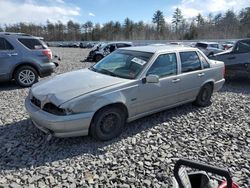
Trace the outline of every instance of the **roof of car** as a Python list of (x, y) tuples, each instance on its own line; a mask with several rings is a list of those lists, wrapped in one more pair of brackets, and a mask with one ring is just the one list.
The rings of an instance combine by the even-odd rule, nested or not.
[(201, 41), (196, 43), (210, 44), (218, 44), (218, 42), (205, 42)]
[(12, 36), (22, 38), (22, 37), (29, 38), (35, 38), (43, 40), (43, 37), (39, 37), (33, 36), (29, 34), (23, 33), (8, 32), (0, 32), (0, 36), (4, 36), (2, 35), (7, 36)]
[(132, 44), (132, 42), (122, 41), (116, 41), (112, 42), (109, 42), (105, 44), (114, 44), (121, 43), (128, 44)]
[(147, 52), (154, 53), (159, 52), (172, 51), (185, 50), (189, 51), (187, 50), (196, 50), (196, 48), (188, 47), (188, 46), (172, 45), (158, 45), (160, 46), (153, 45), (149, 45), (147, 46), (140, 46), (125, 48), (121, 48), (123, 49), (136, 51)]

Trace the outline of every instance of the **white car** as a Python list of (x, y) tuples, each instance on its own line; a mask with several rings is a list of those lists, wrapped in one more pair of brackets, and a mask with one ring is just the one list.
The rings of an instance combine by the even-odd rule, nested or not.
[(26, 108), (34, 124), (43, 131), (59, 137), (82, 136), (90, 134), (97, 139), (102, 140), (108, 140), (117, 136), (121, 133), (126, 122), (130, 122), (139, 118), (170, 108), (189, 102), (193, 102), (197, 105), (202, 106), (206, 106), (210, 104), (210, 99), (213, 92), (218, 90), (224, 85), (224, 63), (220, 61), (209, 60), (201, 51), (195, 48), (176, 46), (145, 46), (141, 47), (134, 47), (119, 49), (104, 58), (90, 68), (62, 74), (48, 80), (44, 80), (34, 85), (31, 89), (25, 103)]
[(206, 56), (211, 56), (217, 53), (223, 52), (224, 51), (222, 46), (218, 43), (214, 42), (200, 42), (196, 43), (195, 47), (200, 49)]

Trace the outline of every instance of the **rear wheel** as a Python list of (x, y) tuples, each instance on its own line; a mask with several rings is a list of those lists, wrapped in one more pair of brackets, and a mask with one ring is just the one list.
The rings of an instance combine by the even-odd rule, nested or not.
[(103, 56), (98, 54), (98, 55), (95, 56), (95, 62), (96, 62), (100, 61), (103, 57)]
[(14, 76), (14, 78), (18, 85), (20, 85), (22, 87), (29, 87), (31, 86), (38, 81), (38, 75), (37, 71), (32, 67), (30, 66), (23, 66), (19, 68), (15, 71)]
[(124, 111), (119, 108), (115, 107), (108, 107), (103, 109), (102, 109), (99, 111), (97, 113), (94, 117), (90, 128), (90, 132), (91, 134), (95, 139), (104, 141), (112, 139), (120, 135), (122, 131), (125, 124), (125, 121), (126, 117)]
[(195, 105), (203, 107), (207, 106), (211, 104), (211, 97), (213, 92), (213, 88), (211, 84), (207, 84), (203, 86), (200, 91), (194, 103)]

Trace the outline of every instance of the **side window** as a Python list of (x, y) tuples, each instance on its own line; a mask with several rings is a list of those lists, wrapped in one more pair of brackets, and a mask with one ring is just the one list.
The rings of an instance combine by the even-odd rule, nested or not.
[(203, 67), (204, 69), (209, 68), (210, 68), (210, 65), (205, 58), (204, 55), (202, 55), (198, 50), (197, 54), (198, 53), (200, 60), (203, 65)]
[(177, 73), (177, 63), (176, 54), (174, 53), (170, 53), (168, 54), (160, 55), (155, 61), (148, 71), (147, 74), (147, 75), (151, 74), (158, 75), (160, 78), (172, 75), (176, 75)]
[(217, 44), (210, 44), (210, 47), (215, 48), (219, 48), (219, 45)]
[(0, 50), (13, 50), (14, 48), (6, 39), (2, 38), (0, 38)]
[(109, 50), (110, 49), (110, 45), (106, 45), (108, 46), (104, 47), (104, 51)]
[(117, 46), (117, 48), (130, 47), (132, 45), (122, 43), (118, 43)]
[(13, 50), (15, 48), (5, 39), (6, 50)]
[(42, 42), (37, 39), (23, 38), (19, 38), (18, 40), (26, 47), (32, 50), (39, 49), (45, 49), (46, 47)]
[(239, 41), (236, 46), (235, 51), (237, 53), (250, 53), (250, 41)]
[(201, 64), (198, 56), (196, 52), (192, 51), (188, 52), (180, 52), (181, 63), (182, 73), (190, 72), (192, 71), (201, 70)]

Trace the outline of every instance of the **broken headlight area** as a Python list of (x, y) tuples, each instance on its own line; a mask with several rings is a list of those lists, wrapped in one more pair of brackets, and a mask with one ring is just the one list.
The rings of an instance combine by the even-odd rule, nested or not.
[(42, 110), (46, 111), (47, 112), (52, 114), (61, 116), (66, 115), (68, 114), (65, 109), (60, 108), (55, 105), (52, 103), (46, 103), (43, 108)]
[(58, 107), (52, 103), (47, 103), (42, 107), (41, 101), (33, 96), (32, 98), (31, 96), (31, 103), (32, 103), (36, 106), (44, 111), (45, 111), (52, 114), (61, 116), (65, 115), (69, 115), (73, 113), (73, 111), (69, 109), (63, 109)]
[(31, 97), (31, 102), (36, 106), (40, 108), (41, 108), (41, 101), (38, 99), (34, 97)]

